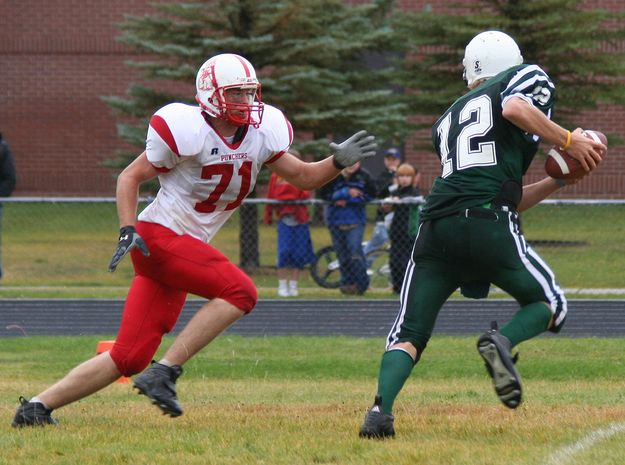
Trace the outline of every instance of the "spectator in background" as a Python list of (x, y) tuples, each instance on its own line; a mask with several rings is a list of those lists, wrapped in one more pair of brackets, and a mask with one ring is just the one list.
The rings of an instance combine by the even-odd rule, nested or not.
[(379, 174), (375, 181), (376, 197), (381, 198), (385, 198), (392, 194), (393, 187), (396, 183), (395, 175), (398, 168), (402, 161), (402, 155), (398, 148), (393, 147), (386, 150), (384, 154), (384, 162), (385, 168), (383, 172)]
[[(13, 157), (11, 152), (9, 146), (0, 133), (0, 197), (7, 197), (11, 196), (15, 188), (16, 182), (16, 171)], [(0, 279), (3, 275), (2, 260), (1, 249), (0, 250)], [(0, 205), (0, 232), (2, 223), (3, 209), (1, 202)], [(0, 248), (1, 246), (1, 233), (0, 235)]]
[[(277, 233), (278, 256), (277, 261), (278, 293), (279, 297), (299, 296), (298, 281), (301, 269), (314, 261), (314, 255), (310, 233), (308, 209), (306, 205), (286, 204), (267, 204), (265, 207), (264, 224), (272, 224), (274, 212), (278, 218)], [(291, 184), (274, 172), (271, 176), (267, 198), (286, 201), (303, 200), (311, 198), (311, 192), (302, 190)], [(300, 153), (293, 149), (289, 149), (290, 153), (300, 158)]]
[[(384, 162), (385, 168), (378, 176), (375, 180), (375, 198), (380, 199), (388, 197), (397, 188), (396, 184), (395, 173), (401, 162), (402, 158), (400, 151), (393, 147), (386, 150), (384, 154)], [(388, 229), (392, 219), (393, 211), (385, 212), (380, 204), (377, 210), (375, 226), (370, 239), (366, 243), (364, 247), (365, 257), (372, 251), (382, 248), (389, 239)], [(368, 267), (372, 264), (368, 263)]]
[(410, 203), (421, 199), (419, 189), (414, 185), (418, 184), (419, 173), (411, 164), (403, 163), (398, 167), (396, 172), (397, 186), (392, 195), (386, 199), (397, 201), (402, 201), (408, 203), (390, 203), (381, 205), (385, 212), (393, 212), (393, 216), (389, 230), (389, 234), (391, 245), (389, 261), (393, 291), (398, 294), (400, 293), (404, 277), (406, 267), (408, 263), (418, 228), (419, 212), (420, 206), (416, 203)]
[(326, 222), (331, 234), (334, 248), (337, 254), (339, 261), (341, 276), (340, 291), (345, 294), (363, 294), (369, 286), (369, 281), (362, 244), (366, 222), (366, 203), (373, 198), (375, 191), (375, 186), (369, 173), (360, 166), (360, 162), (342, 170), (338, 177), (320, 189), (320, 197), (330, 202), (326, 210)]

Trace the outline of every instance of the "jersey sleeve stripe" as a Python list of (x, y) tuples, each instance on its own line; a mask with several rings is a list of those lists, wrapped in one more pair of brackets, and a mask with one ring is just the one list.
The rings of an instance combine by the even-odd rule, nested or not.
[(509, 81), (508, 87), (512, 87), (516, 85), (517, 82), (523, 79), (526, 79), (526, 76), (531, 75), (538, 75), (543, 77), (548, 80), (547, 74), (537, 65), (528, 65), (517, 72), (513, 78)]
[(153, 115), (150, 121), (150, 125), (158, 134), (168, 146), (172, 152), (179, 156), (179, 151), (176, 142), (172, 133), (169, 127), (166, 122), (161, 116), (157, 115)]
[(538, 83), (549, 86), (553, 89), (554, 87), (552, 83), (549, 80), (542, 76), (537, 75), (530, 78), (524, 81), (510, 91), (508, 91), (512, 94), (517, 93), (522, 93), (527, 90), (532, 90), (536, 85)]
[(170, 171), (170, 169), (165, 167), (160, 167), (153, 164), (152, 163), (153, 168), (159, 172), (162, 173), (166, 173)]
[(502, 101), (501, 106), (502, 108), (506, 105), (507, 101), (514, 97), (520, 98), (528, 103), (528, 104), (533, 105), (532, 99), (523, 94), (513, 94), (506, 96)]
[(274, 162), (284, 155), (286, 152), (287, 151), (282, 151), (280, 152), (279, 152), (266, 161), (265, 164), (270, 164)]
[(531, 88), (538, 82), (542, 83), (555, 90), (555, 86), (541, 68), (535, 65), (531, 65), (521, 70), (511, 79), (506, 88), (501, 94), (509, 94), (523, 92), (524, 89)]

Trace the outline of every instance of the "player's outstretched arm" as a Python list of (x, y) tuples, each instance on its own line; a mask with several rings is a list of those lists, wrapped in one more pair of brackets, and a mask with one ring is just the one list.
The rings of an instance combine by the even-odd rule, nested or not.
[(340, 144), (333, 143), (329, 145), (334, 154), (318, 162), (305, 162), (294, 156), (287, 153), (274, 162), (268, 165), (270, 169), (292, 184), (303, 190), (311, 190), (319, 188), (336, 177), (344, 167), (352, 165), (376, 154), (377, 146), (374, 136), (370, 135), (365, 131), (359, 131)]

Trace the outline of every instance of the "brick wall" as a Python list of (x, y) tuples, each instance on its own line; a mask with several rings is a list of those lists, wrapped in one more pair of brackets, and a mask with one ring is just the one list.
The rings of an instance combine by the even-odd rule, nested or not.
[[(111, 158), (117, 149), (126, 148), (116, 134), (116, 121), (110, 109), (100, 98), (106, 95), (123, 95), (130, 82), (138, 80), (133, 70), (124, 65), (124, 61), (137, 56), (114, 40), (119, 33), (114, 24), (123, 20), (125, 14), (140, 15), (152, 10), (149, 4), (168, 3), (172, 0), (111, 0), (107, 2), (96, 0), (0, 1), (0, 16), (3, 20), (0, 37), (0, 129), (11, 146), (16, 158), (19, 179), (16, 195), (113, 195), (115, 187), (113, 172), (102, 166), (102, 161)], [(564, 190), (562, 196), (625, 197), (624, 149), (620, 147), (612, 150), (600, 170), (584, 183)], [(625, 135), (625, 113), (623, 109), (607, 107), (598, 112), (580, 116), (579, 125)], [(413, 151), (408, 152), (408, 160), (420, 167), (425, 191), (440, 170), (437, 160), (431, 151)], [(401, 8), (442, 8), (445, 1), (398, 1)], [(623, 10), (622, 0), (598, 0), (585, 2), (589, 5)], [(542, 167), (537, 163), (531, 169), (529, 180), (542, 177)], [(194, 91), (191, 82), (188, 90)]]
[(124, 95), (129, 82), (137, 79), (136, 74), (123, 63), (134, 55), (114, 40), (119, 32), (113, 24), (124, 20), (124, 14), (142, 14), (149, 10), (148, 3), (160, 3), (153, 0), (130, 1), (120, 0), (105, 2), (97, 0), (0, 1), (0, 16), (3, 20), (0, 36), (0, 129), (15, 155), (18, 174), (17, 195), (114, 195), (115, 184), (112, 172), (100, 164), (124, 144), (116, 135), (116, 122), (109, 106), (100, 99), (102, 95)]

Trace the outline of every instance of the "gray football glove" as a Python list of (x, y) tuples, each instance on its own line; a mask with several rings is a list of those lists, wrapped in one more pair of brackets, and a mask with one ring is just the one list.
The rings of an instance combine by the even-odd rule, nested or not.
[(337, 169), (342, 169), (366, 158), (376, 155), (377, 146), (374, 136), (368, 134), (363, 130), (356, 133), (343, 142), (339, 144), (333, 142), (329, 144), (330, 148), (334, 154), (333, 162)]
[(126, 254), (134, 248), (138, 248), (145, 257), (150, 255), (149, 249), (141, 237), (136, 231), (134, 226), (125, 226), (120, 229), (120, 234), (117, 248), (114, 253), (108, 268), (108, 272), (113, 272), (119, 263)]

